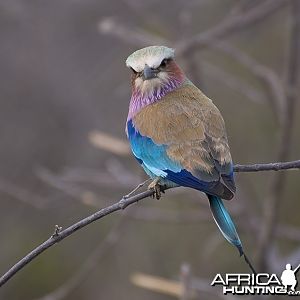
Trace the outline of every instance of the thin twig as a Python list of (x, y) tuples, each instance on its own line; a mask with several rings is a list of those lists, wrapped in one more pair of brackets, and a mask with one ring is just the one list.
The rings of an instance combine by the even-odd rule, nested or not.
[[(60, 231), (55, 235), (51, 235), (48, 239), (38, 246), (9, 269), (0, 279), (0, 286), (4, 285), (7, 281), (34, 259), (39, 255), (52, 246), (56, 244), (77, 231), (93, 222), (119, 210), (125, 209), (127, 207), (141, 200), (154, 195), (154, 190), (148, 190), (131, 197), (127, 199), (122, 199), (114, 204), (104, 208), (89, 216), (79, 221), (65, 229)], [(281, 168), (278, 164), (282, 165), (282, 170), (300, 168), (300, 160), (286, 163), (258, 164), (247, 166), (249, 165), (239, 165), (235, 166), (234, 171), (239, 172), (243, 172), (244, 169), (246, 173), (247, 172), (254, 172), (266, 170), (281, 170)], [(287, 168), (287, 164), (289, 164)]]
[(143, 182), (139, 184), (131, 191), (126, 195), (122, 197), (125, 199), (127, 199), (131, 196), (137, 191), (142, 188), (145, 184), (151, 180), (150, 178), (148, 179)]

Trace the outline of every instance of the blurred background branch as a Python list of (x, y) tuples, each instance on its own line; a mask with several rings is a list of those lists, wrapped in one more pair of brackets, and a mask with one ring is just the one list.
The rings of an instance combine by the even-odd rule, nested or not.
[[(291, 152), (292, 142), (292, 135), (293, 131), (296, 105), (296, 94), (289, 92), (295, 89), (300, 76), (300, 1), (292, 1), (290, 8), (292, 18), (290, 22), (291, 31), (286, 66), (286, 84), (287, 88), (286, 97), (282, 113), (282, 125), (280, 129), (278, 148), (278, 160), (283, 161), (288, 159)], [(279, 173), (278, 174), (274, 174), (270, 183), (269, 194), (266, 199), (264, 213), (264, 221), (261, 232), (257, 256), (260, 270), (269, 270), (268, 263), (268, 257), (270, 249), (273, 243), (273, 237), (277, 226), (280, 201), (281, 201), (286, 183), (286, 178), (285, 174)]]

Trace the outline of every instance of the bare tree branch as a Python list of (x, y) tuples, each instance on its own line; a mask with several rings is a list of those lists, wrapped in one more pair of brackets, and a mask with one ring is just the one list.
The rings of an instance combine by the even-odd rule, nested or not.
[(300, 160), (296, 160), (296, 161), (285, 162), (281, 162), (262, 164), (242, 165), (236, 164), (234, 167), (234, 171), (237, 172), (248, 172), (267, 171), (271, 171), (269, 170), (277, 171), (291, 169), (299, 169), (300, 167)]
[[(114, 204), (104, 208), (89, 216), (75, 223), (64, 230), (59, 231), (55, 230), (54, 234), (53, 234), (45, 241), (25, 256), (7, 271), (0, 279), (0, 286), (4, 285), (4, 284), (18, 272), (39, 255), (52, 246), (58, 243), (64, 239), (77, 231), (82, 228), (114, 212), (125, 209), (127, 207), (141, 200), (154, 195), (154, 190), (148, 190), (126, 199), (122, 198), (121, 200)], [(257, 164), (248, 166), (249, 165), (237, 165), (233, 168), (235, 172), (242, 172), (244, 169), (247, 172), (254, 172), (266, 170), (281, 170), (280, 166), (277, 164), (282, 164), (282, 170), (291, 169), (300, 169), (300, 160), (292, 162), (284, 163), (260, 164), (262, 165)], [(287, 164), (289, 164), (287, 168)]]

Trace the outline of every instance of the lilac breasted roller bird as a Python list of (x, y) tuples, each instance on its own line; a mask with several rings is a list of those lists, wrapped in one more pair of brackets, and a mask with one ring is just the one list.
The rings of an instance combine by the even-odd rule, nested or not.
[[(181, 186), (195, 189), (207, 194), (212, 214), (215, 221), (224, 237), (239, 250), (240, 255), (244, 255), (242, 244), (235, 227), (234, 223), (224, 205), (222, 199), (231, 200), (236, 190), (233, 174), (233, 165), (227, 138), (224, 121), (219, 110), (208, 97), (201, 92), (186, 76), (175, 61), (173, 49), (163, 46), (151, 46), (136, 51), (127, 58), (126, 64), (132, 71), (131, 83), (132, 87), (132, 92), (126, 126), (126, 132), (134, 155), (145, 171), (154, 180), (148, 187), (155, 190), (156, 198), (160, 197), (161, 186), (170, 187)], [(245, 261), (249, 262), (245, 255)]]

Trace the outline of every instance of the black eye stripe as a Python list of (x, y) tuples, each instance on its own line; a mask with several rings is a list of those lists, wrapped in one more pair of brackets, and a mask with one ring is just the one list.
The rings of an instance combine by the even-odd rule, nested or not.
[(131, 66), (130, 68), (134, 74), (137, 74), (139, 72), (135, 71)]
[(160, 67), (164, 67), (168, 64), (167, 63), (171, 61), (171, 58), (166, 58), (162, 60), (160, 64)]

